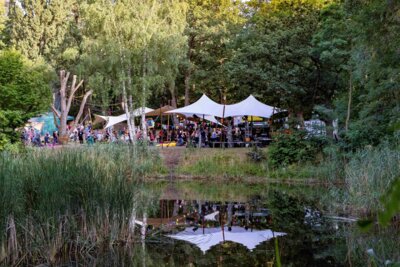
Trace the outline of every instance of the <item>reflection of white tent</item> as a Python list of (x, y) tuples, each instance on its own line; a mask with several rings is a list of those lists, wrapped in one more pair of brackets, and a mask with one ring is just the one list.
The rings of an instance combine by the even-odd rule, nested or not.
[(201, 98), (197, 101), (190, 105), (180, 108), (165, 112), (168, 113), (177, 113), (182, 114), (186, 116), (191, 116), (195, 114), (200, 117), (205, 116), (212, 116), (223, 117), (223, 105), (219, 104), (208, 98), (204, 93)]
[[(123, 122), (127, 120), (127, 118), (126, 114), (121, 114), (123, 115), (115, 116), (108, 116), (94, 115), (99, 119), (107, 121), (105, 128), (108, 128), (115, 125), (116, 124)], [(139, 109), (135, 109), (132, 113), (135, 117), (140, 116), (143, 114), (143, 109), (141, 108), (137, 108)], [(144, 112), (145, 114), (150, 112), (154, 110), (150, 108), (145, 107)]]
[(256, 99), (253, 95), (250, 95), (249, 97), (242, 101), (236, 104), (228, 105), (226, 105), (225, 112), (225, 117), (248, 116), (256, 116), (260, 117), (267, 118), (271, 117), (277, 110), (277, 108), (264, 104)]
[(219, 211), (216, 211), (212, 213), (205, 216), (204, 217), (205, 220), (210, 221), (217, 221), (216, 217), (219, 213)]
[[(201, 228), (194, 232), (191, 228), (187, 228), (182, 232), (175, 235), (168, 235), (168, 237), (189, 242), (198, 246), (204, 253), (208, 250), (213, 246), (223, 242), (223, 237), (221, 227), (215, 228), (205, 228), (205, 235)], [(272, 230), (246, 230), (241, 227), (234, 226), (231, 231), (227, 231), (226, 226), (224, 230), (225, 241), (230, 241), (241, 244), (245, 246), (250, 250), (253, 250), (260, 243), (270, 239), (274, 236), (280, 236), (285, 235), (285, 233), (275, 232), (273, 236)]]

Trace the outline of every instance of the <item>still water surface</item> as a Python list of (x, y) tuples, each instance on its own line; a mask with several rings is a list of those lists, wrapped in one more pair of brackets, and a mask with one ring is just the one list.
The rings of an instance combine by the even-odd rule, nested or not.
[[(330, 217), (323, 203), (326, 189), (314, 187), (250, 185), (250, 186), (237, 185), (186, 183), (173, 183), (164, 185), (154, 185), (157, 189), (159, 196), (152, 199), (151, 208), (147, 220), (148, 224), (145, 242), (137, 244), (130, 248), (107, 250), (94, 261), (101, 266), (113, 265), (124, 266), (272, 266), (276, 266), (276, 256), (278, 252), (283, 266), (345, 266), (347, 249), (345, 235), (347, 229), (353, 223)], [(273, 237), (278, 239), (278, 251)], [(138, 218), (139, 223), (144, 219)]]

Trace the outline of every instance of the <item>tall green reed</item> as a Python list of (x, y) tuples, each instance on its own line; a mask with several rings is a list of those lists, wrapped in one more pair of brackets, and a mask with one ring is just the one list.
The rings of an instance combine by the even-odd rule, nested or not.
[(380, 199), (382, 198), (395, 179), (400, 176), (400, 150), (399, 145), (393, 144), (386, 144), (375, 148), (366, 148), (355, 153), (352, 156), (345, 168), (345, 184), (346, 188), (344, 198), (346, 204), (352, 207), (361, 209), (366, 213), (372, 212), (374, 213), (382, 208)]
[[(144, 193), (143, 181), (146, 177), (162, 170), (160, 158), (155, 150), (139, 147), (101, 145), (103, 146), (54, 149), (32, 149), (23, 154), (14, 154), (2, 153), (0, 159), (0, 231), (5, 234), (0, 234), (0, 264), (16, 264), (19, 260), (23, 263), (43, 263), (54, 264), (62, 259), (62, 255), (72, 255), (85, 257), (86, 253), (91, 253), (98, 248), (99, 244), (113, 244), (117, 242), (127, 242), (130, 235), (128, 223), (131, 212), (140, 213), (149, 208), (150, 199), (156, 195), (151, 192)], [(15, 231), (11, 234), (10, 221), (15, 223)], [(15, 238), (14, 246), (9, 245), (11, 235)]]

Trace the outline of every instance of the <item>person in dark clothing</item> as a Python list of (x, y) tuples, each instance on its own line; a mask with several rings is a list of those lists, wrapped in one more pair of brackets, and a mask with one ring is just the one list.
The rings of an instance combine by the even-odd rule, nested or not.
[(56, 145), (58, 142), (58, 135), (57, 131), (54, 131), (53, 134), (53, 145)]
[(79, 129), (78, 133), (78, 137), (80, 144), (83, 144), (83, 134), (84, 134), (82, 129)]

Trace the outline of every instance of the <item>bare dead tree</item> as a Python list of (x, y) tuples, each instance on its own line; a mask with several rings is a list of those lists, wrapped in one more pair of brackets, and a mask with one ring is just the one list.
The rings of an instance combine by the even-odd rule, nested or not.
[[(59, 120), (59, 124), (56, 119), (56, 125), (59, 131), (61, 137), (66, 136), (67, 134), (67, 119), (71, 106), (73, 100), (77, 91), (82, 85), (84, 81), (82, 79), (77, 85), (77, 79), (76, 75), (73, 75), (72, 82), (71, 86), (68, 86), (68, 81), (70, 76), (70, 72), (66, 72), (65, 70), (61, 70), (59, 75), (60, 81), (60, 91), (59, 89), (61, 104), (61, 109), (59, 112), (55, 107), (55, 94), (53, 94), (53, 103), (51, 107), (55, 115)], [(88, 98), (94, 91), (90, 90), (85, 93), (85, 94), (80, 105), (79, 111), (74, 121), (74, 125), (78, 124), (81, 117), (83, 113), (84, 108)]]

